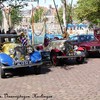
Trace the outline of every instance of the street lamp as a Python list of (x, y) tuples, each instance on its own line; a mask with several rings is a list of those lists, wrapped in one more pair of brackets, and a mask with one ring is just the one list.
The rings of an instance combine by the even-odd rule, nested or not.
[(47, 31), (46, 23), (48, 20), (48, 18), (46, 17), (43, 19), (45, 27), (45, 31), (44, 31), (46, 35)]

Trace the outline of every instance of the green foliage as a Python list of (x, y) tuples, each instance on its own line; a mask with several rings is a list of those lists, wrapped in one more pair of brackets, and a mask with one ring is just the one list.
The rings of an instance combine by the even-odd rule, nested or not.
[[(63, 24), (63, 8), (61, 8), (63, 7), (59, 8), (58, 12), (61, 24), (62, 22)], [(57, 14), (55, 17), (58, 22), (58, 19)]]
[(2, 16), (2, 11), (0, 9), (0, 27), (2, 25), (3, 15)]
[[(67, 23), (71, 23), (72, 19), (71, 20), (72, 13), (73, 13), (71, 9), (71, 5), (67, 5), (66, 10), (67, 8), (67, 16), (66, 17)], [(60, 7), (58, 10), (59, 15), (60, 19), (60, 22), (63, 23), (63, 7)], [(58, 21), (57, 15), (55, 16)]]
[[(39, 22), (40, 21), (41, 21), (44, 10), (42, 8), (36, 9), (33, 17), (35, 18), (33, 18), (35, 23)], [(31, 17), (31, 21), (32, 23), (32, 19)]]
[(13, 26), (20, 23), (20, 22), (22, 18), (20, 14), (20, 12), (19, 8), (13, 7), (12, 6), (11, 15), (11, 20), (12, 26)]
[[(7, 1), (8, 6), (12, 7), (11, 8), (11, 13), (10, 11), (11, 19), (11, 26), (15, 27), (14, 26), (14, 25), (19, 24), (22, 18), (22, 16), (20, 14), (20, 9), (25, 6), (24, 5), (28, 6), (26, 5), (28, 4), (23, 4), (23, 5), (20, 3), (26, 0), (0, 0), (0, 4), (1, 4), (5, 1)], [(14, 1), (15, 1), (15, 4), (11, 3)], [(0, 15), (0, 21), (1, 19), (2, 15), (1, 17)], [(29, 0), (27, 0), (27, 1), (28, 1)], [(19, 2), (19, 3), (18, 4), (18, 2)]]
[(93, 0), (79, 0), (77, 6), (75, 10), (76, 15), (77, 13), (77, 18), (82, 21), (82, 20), (86, 20), (85, 19), (90, 21), (96, 24), (99, 23), (100, 23), (100, 0), (95, 0), (97, 1)]

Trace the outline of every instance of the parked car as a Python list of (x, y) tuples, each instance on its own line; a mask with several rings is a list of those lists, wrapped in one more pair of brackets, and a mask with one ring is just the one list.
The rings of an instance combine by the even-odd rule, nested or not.
[(74, 42), (72, 43), (79, 46), (81, 43), (85, 42), (89, 42), (94, 40), (95, 38), (96, 37), (92, 34), (83, 34), (79, 35), (75, 35), (69, 36), (68, 40), (72, 42)]
[(1, 74), (1, 78), (6, 78), (6, 74), (9, 73), (11, 73), (10, 70), (24, 67), (34, 67), (34, 68), (36, 72), (36, 73), (40, 73), (40, 71), (42, 63), (42, 58), (40, 52), (34, 50), (34, 49), (31, 45), (23, 46), (19, 40), (19, 38), (20, 36), (13, 34), (0, 34), (0, 45), (1, 43), (0, 48), (1, 49), (0, 56), (0, 64)]
[(91, 54), (95, 53), (99, 53), (100, 55), (100, 28), (96, 28), (98, 29), (94, 29), (94, 36), (95, 38), (90, 41), (87, 41), (80, 44), (79, 46), (84, 48), (86, 51), (86, 53), (88, 56), (91, 52)]
[(76, 47), (68, 41), (63, 39), (61, 40), (52, 40), (46, 48), (47, 49), (45, 50), (50, 52), (50, 59), (52, 63), (52, 64), (56, 66), (62, 63), (64, 63), (62, 62), (68, 59), (74, 59), (78, 62), (76, 63), (83, 63), (85, 59), (84, 49), (81, 47)]

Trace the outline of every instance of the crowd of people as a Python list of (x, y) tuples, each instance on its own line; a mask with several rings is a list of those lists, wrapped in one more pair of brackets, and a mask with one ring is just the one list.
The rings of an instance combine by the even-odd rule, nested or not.
[(1, 30), (0, 28), (0, 34), (5, 34), (5, 33), (4, 29)]
[(0, 34), (17, 34), (17, 33), (13, 28), (9, 28), (7, 32), (6, 30), (6, 33), (4, 29), (0, 29)]
[[(24, 33), (25, 32), (21, 32), (20, 36), (18, 40), (20, 41), (18, 42), (21, 42), (23, 46), (26, 46), (28, 42), (28, 41)], [(1, 30), (0, 28), (0, 34), (17, 34), (17, 33), (13, 28), (9, 28), (8, 31), (4, 32), (6, 31), (3, 29)], [(2, 42), (6, 40), (2, 39)]]

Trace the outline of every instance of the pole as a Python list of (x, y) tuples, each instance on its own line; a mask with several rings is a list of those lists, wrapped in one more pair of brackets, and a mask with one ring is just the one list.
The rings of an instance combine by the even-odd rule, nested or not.
[(71, 0), (71, 4), (70, 9), (71, 17), (70, 15), (71, 19), (71, 25), (72, 23), (72, 8), (73, 0)]
[(47, 23), (46, 23), (48, 19), (47, 19), (45, 15), (44, 22), (45, 28), (44, 26), (45, 31), (44, 29), (45, 35), (47, 32)]
[(8, 17), (9, 29), (11, 28), (11, 8), (9, 8)]
[(67, 4), (66, 0), (62, 0), (63, 6), (63, 21), (64, 29), (63, 36), (64, 38), (68, 38), (69, 34), (68, 36), (67, 27), (67, 19), (66, 21), (67, 15), (67, 10), (66, 6), (67, 8)]
[(67, 16), (67, 12), (66, 9), (67, 11), (66, 6), (66, 0), (63, 0), (63, 20), (64, 26), (66, 29), (67, 32), (67, 21), (66, 20)]
[(62, 34), (63, 32), (63, 27), (62, 29), (60, 18), (58, 12), (56, 5), (55, 0), (53, 0), (56, 11), (58, 19), (60, 26)]
[(32, 16), (31, 14), (32, 22), (32, 45), (34, 45), (34, 17), (33, 8), (33, 4), (32, 7)]

